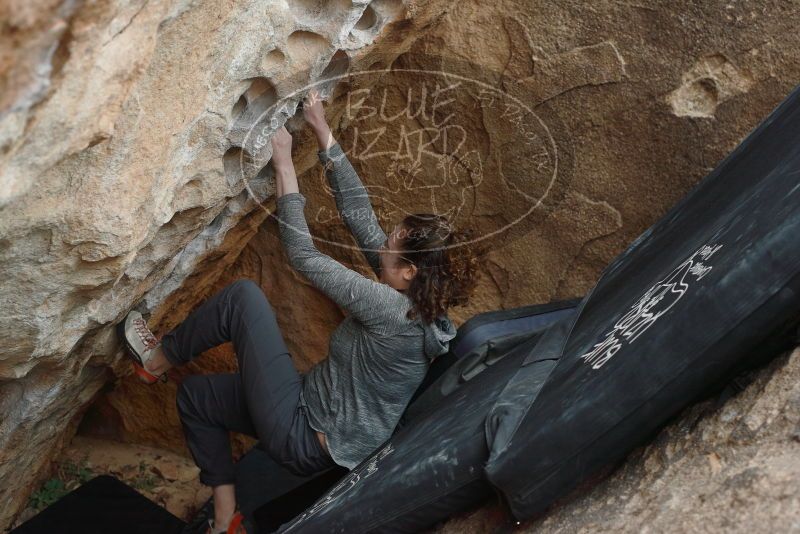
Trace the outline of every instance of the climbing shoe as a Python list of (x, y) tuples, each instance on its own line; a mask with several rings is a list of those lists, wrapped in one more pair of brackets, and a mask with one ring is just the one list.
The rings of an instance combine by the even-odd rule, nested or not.
[(218, 529), (215, 526), (213, 518), (208, 519), (209, 526), (205, 534), (247, 534), (243, 521), (244, 517), (238, 510), (233, 516), (227, 528)]
[(125, 345), (127, 355), (131, 358), (135, 373), (140, 380), (148, 384), (153, 384), (159, 381), (167, 382), (167, 372), (157, 375), (149, 372), (145, 366), (152, 358), (160, 344), (160, 342), (149, 329), (142, 315), (137, 310), (133, 310), (128, 313), (123, 322), (117, 325), (117, 331), (118, 335)]

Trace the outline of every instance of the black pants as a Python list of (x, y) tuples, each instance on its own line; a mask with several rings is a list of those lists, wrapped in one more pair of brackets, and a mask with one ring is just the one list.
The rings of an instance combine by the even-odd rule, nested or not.
[(177, 327), (160, 339), (166, 358), (175, 366), (183, 365), (204, 351), (228, 341), (233, 341), (239, 368), (239, 373), (188, 375), (179, 386), (176, 402), (188, 448), (200, 470), (200, 482), (209, 486), (234, 483), (235, 475), (229, 431), (244, 433), (259, 439), (258, 447), (264, 450), (277, 462), (296, 475), (306, 476), (327, 469), (335, 464), (318, 440), (307, 420), (304, 406), (298, 405), (303, 379), (294, 366), (277, 324), (274, 312), (261, 288), (252, 280), (240, 279), (230, 284), (204, 302)]

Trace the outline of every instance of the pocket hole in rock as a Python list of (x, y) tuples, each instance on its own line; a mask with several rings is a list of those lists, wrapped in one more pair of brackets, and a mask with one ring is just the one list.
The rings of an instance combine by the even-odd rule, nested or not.
[(251, 79), (251, 83), (247, 90), (240, 97), (232, 109), (232, 119), (237, 122), (237, 127), (247, 127), (253, 124), (273, 106), (278, 102), (278, 94), (276, 88), (267, 78), (260, 77)]
[(223, 157), (223, 165), (225, 177), (229, 187), (233, 187), (242, 181), (249, 178), (254, 170), (253, 165), (253, 160), (250, 154), (245, 150), (239, 147), (231, 147), (225, 153)]
[(289, 35), (287, 43), (287, 51), (292, 62), (309, 67), (330, 48), (330, 44), (327, 39), (320, 35), (312, 32), (304, 31), (296, 31)]
[(290, 10), (294, 15), (296, 20), (301, 23), (311, 25), (322, 22), (328, 22), (339, 18), (345, 14), (351, 6), (351, 0), (294, 0), (290, 2)]
[(261, 68), (262, 66), (262, 71), (267, 72), (277, 68), (283, 64), (286, 58), (284, 54), (281, 50), (277, 49), (273, 49), (265, 55), (262, 61)]
[(238, 117), (243, 113), (247, 106), (247, 100), (243, 94), (238, 100), (234, 106), (232, 110), (232, 118), (236, 119)]
[(344, 75), (348, 72), (350, 65), (350, 59), (347, 53), (342, 50), (337, 50), (323, 71), (320, 76), (319, 83), (317, 87), (323, 98), (327, 98), (332, 95), (333, 90), (340, 81), (344, 80)]
[(359, 19), (356, 23), (354, 27), (355, 29), (363, 31), (371, 29), (376, 25), (377, 21), (377, 16), (374, 10), (370, 4), (364, 11)]
[(248, 181), (248, 193), (255, 198), (256, 201), (260, 203), (266, 199), (273, 188), (275, 172), (271, 160), (265, 166), (260, 169), (256, 176)]
[(385, 62), (381, 61), (376, 61), (369, 66), (368, 71), (382, 72), (386, 70), (387, 66)]

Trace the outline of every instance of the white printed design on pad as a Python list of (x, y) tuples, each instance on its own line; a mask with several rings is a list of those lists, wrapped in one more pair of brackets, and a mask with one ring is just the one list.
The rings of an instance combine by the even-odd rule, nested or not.
[(690, 282), (700, 280), (710, 272), (712, 267), (703, 263), (713, 256), (723, 245), (704, 245), (660, 281), (653, 285), (631, 308), (628, 313), (618, 320), (613, 329), (606, 335), (604, 340), (596, 344), (591, 351), (581, 356), (585, 363), (591, 365), (593, 369), (598, 369), (611, 359), (622, 347), (623, 342), (632, 343), (680, 300), (688, 290)]
[(393, 444), (389, 443), (378, 452), (374, 454), (367, 464), (352, 471), (339, 482), (312, 506), (294, 520), (283, 532), (287, 532), (304, 521), (306, 519), (312, 516), (349, 491), (360, 481), (365, 479), (378, 471), (378, 462), (394, 451)]

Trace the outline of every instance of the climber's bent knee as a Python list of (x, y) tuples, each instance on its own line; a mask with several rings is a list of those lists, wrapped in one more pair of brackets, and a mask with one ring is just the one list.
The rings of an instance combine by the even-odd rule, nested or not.
[(260, 313), (264, 311), (271, 313), (275, 313), (262, 288), (254, 281), (250, 279), (240, 279), (230, 284), (229, 289), (234, 292), (233, 297), (237, 303), (245, 308), (256, 309)]
[(262, 290), (258, 283), (248, 278), (241, 278), (229, 284), (230, 289), (239, 292), (246, 294), (263, 294)]

